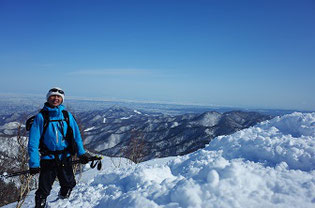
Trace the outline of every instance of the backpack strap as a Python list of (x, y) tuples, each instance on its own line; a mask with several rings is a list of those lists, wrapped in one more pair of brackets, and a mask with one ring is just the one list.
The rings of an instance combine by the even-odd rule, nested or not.
[(67, 123), (68, 127), (70, 127), (69, 116), (69, 115), (68, 111), (64, 110), (62, 110), (63, 115), (65, 120)]
[(42, 115), (44, 120), (43, 131), (41, 137), (43, 137), (47, 129), (48, 125), (50, 121), (49, 116), (49, 112), (43, 109), (42, 108), (40, 112)]
[(45, 133), (48, 127), (49, 121), (50, 121), (49, 116), (49, 112), (43, 109), (42, 108), (40, 112), (42, 115), (44, 120), (43, 129), (40, 139), (40, 143), (39, 148), (41, 153), (47, 149), (48, 149), (44, 143), (44, 141), (43, 143)]
[[(74, 135), (72, 127), (70, 125), (69, 114), (70, 113), (65, 110), (61, 111), (63, 112), (64, 118), (67, 123), (68, 127), (67, 128), (66, 138), (68, 143), (68, 147), (67, 148), (70, 154), (73, 155), (77, 154), (77, 145), (74, 139)], [(74, 119), (76, 118), (72, 116)]]
[[(66, 121), (68, 126), (67, 129), (66, 138), (68, 143), (68, 147), (66, 149), (68, 150), (70, 154), (74, 156), (76, 153), (77, 155), (78, 150), (76, 142), (75, 142), (73, 130), (71, 126), (70, 125), (69, 114), (70, 113), (65, 110), (62, 111), (62, 112), (64, 116), (65, 121)], [(76, 118), (72, 116), (74, 119)]]

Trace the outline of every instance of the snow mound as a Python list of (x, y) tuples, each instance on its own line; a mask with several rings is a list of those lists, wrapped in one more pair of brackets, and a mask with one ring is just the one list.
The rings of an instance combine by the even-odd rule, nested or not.
[(215, 151), (222, 150), (223, 157), (228, 159), (239, 158), (243, 158), (246, 160), (264, 163), (265, 165), (274, 167), (284, 162), (287, 164), (289, 169), (298, 169), (307, 171), (314, 170), (315, 166), (315, 113), (304, 114), (300, 113), (294, 113), (284, 116), (275, 118), (269, 121), (266, 121), (253, 127), (239, 131), (232, 135), (226, 136), (220, 136), (214, 139), (206, 148), (208, 150), (213, 150)]

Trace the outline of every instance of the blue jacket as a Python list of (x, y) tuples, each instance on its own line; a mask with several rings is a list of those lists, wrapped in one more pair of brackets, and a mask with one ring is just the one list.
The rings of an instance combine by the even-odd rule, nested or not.
[[(35, 118), (30, 131), (28, 147), (29, 157), (30, 157), (29, 162), (29, 167), (32, 168), (40, 167), (40, 159), (54, 159), (53, 155), (44, 156), (40, 157), (39, 148), (41, 135), (43, 131), (44, 120), (43, 116), (40, 112)], [(68, 142), (65, 139), (66, 134), (67, 130), (67, 122), (65, 121), (60, 122), (56, 121), (48, 122), (48, 126), (45, 133), (43, 141), (49, 150), (53, 151), (60, 150), (64, 150), (68, 146)], [(73, 130), (73, 134), (78, 148), (77, 156), (83, 155), (85, 152), (79, 128), (75, 120), (69, 111), (69, 123)], [(62, 105), (54, 108), (51, 108), (45, 104), (43, 109), (48, 111), (49, 113), (50, 120), (64, 120), (64, 117), (62, 111), (66, 108)], [(60, 154), (60, 158), (64, 155)]]

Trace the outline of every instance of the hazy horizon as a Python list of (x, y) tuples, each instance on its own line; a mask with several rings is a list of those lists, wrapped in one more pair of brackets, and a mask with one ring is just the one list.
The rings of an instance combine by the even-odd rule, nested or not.
[[(181, 103), (177, 102), (157, 101), (159, 100), (154, 101), (138, 100), (110, 99), (106, 99), (98, 97), (83, 97), (69, 96), (71, 97), (66, 97), (66, 101), (62, 104), (67, 105), (67, 101), (80, 101), (101, 102), (111, 102), (115, 103), (116, 102), (120, 103), (119, 102), (127, 104), (129, 103), (140, 104), (150, 104), (155, 105), (153, 104), (164, 105), (185, 106), (190, 107), (188, 106), (194, 107), (219, 109), (221, 108), (247, 110), (271, 110), (290, 111), (311, 112), (315, 112), (314, 110), (299, 109), (281, 108), (265, 108), (257, 106), (234, 106), (212, 105), (205, 104), (191, 103)], [(45, 103), (45, 96), (38, 94), (31, 94), (7, 93), (0, 93), (0, 96), (15, 98), (19, 97), (23, 99), (27, 99), (27, 97), (32, 97), (36, 99), (36, 100), (40, 100), (40, 105)]]

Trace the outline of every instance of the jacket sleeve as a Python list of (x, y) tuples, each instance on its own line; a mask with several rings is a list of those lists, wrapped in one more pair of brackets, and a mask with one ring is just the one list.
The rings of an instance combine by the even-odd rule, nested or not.
[(43, 129), (43, 124), (44, 120), (41, 114), (39, 113), (34, 119), (34, 121), (30, 130), (28, 146), (29, 160), (29, 167), (32, 168), (40, 167), (40, 158), (39, 149), (40, 139)]
[(69, 121), (71, 126), (73, 130), (73, 134), (75, 141), (77, 145), (78, 151), (78, 156), (85, 154), (85, 150), (83, 144), (83, 143), (81, 135), (80, 130), (76, 121), (71, 113), (69, 111)]

